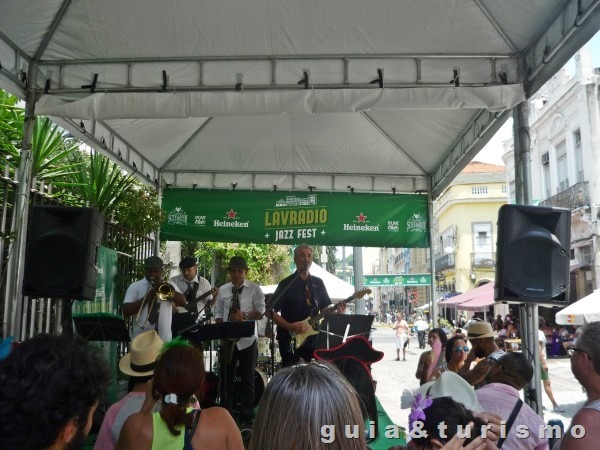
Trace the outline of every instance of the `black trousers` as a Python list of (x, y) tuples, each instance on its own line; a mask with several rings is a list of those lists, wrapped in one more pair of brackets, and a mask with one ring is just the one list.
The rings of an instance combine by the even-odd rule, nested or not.
[(230, 362), (226, 363), (223, 358), (227, 356), (221, 352), (221, 372), (220, 377), (222, 381), (220, 385), (221, 405), (233, 413), (239, 411), (239, 418), (243, 421), (252, 419), (255, 400), (255, 374), (257, 355), (257, 341), (250, 346), (241, 350), (234, 347), (233, 354)]
[(426, 331), (417, 331), (418, 336), (419, 348), (425, 348), (426, 344), (425, 341), (425, 337)]
[(293, 349), (293, 343), (289, 340), (285, 339), (279, 340), (279, 349), (282, 361), (282, 366), (285, 367), (291, 366), (298, 363), (302, 359), (308, 363), (313, 357), (316, 345), (317, 335), (313, 335), (308, 338), (301, 347), (297, 349)]

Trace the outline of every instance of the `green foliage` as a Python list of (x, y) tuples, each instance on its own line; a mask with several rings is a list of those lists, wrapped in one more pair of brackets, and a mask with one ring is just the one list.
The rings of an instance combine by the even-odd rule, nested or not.
[(62, 180), (66, 181), (77, 200), (83, 206), (94, 207), (107, 218), (115, 212), (117, 203), (134, 184), (135, 180), (133, 176), (127, 175), (115, 164), (105, 157), (95, 152), (84, 156), (82, 152), (72, 152), (70, 159), (72, 167), (80, 167), (81, 170), (63, 174)]
[(131, 230), (144, 235), (157, 230), (164, 218), (162, 209), (159, 204), (156, 190), (145, 186), (136, 180), (130, 188), (124, 191), (117, 201), (113, 213), (113, 221)]
[(34, 126), (32, 141), (32, 176), (40, 181), (48, 183), (53, 182), (58, 184), (68, 182), (70, 177), (76, 177), (84, 172), (80, 161), (72, 159), (72, 155), (79, 154), (80, 142), (72, 138), (69, 138), (66, 132), (60, 128), (47, 117), (37, 117)]
[(289, 247), (269, 244), (248, 244), (205, 242), (199, 244), (199, 248), (195, 255), (200, 258), (201, 263), (210, 264), (206, 273), (212, 272), (212, 265), (213, 257), (217, 269), (216, 278), (218, 286), (228, 281), (226, 267), (231, 257), (236, 256), (244, 256), (249, 268), (248, 279), (262, 285), (269, 285), (278, 283), (284, 276), (288, 274), (291, 261)]
[(18, 98), (0, 90), (0, 161), (2, 165), (9, 164), (15, 166), (19, 156), (19, 147), (22, 140), (22, 127), (24, 115), (24, 110), (16, 106)]

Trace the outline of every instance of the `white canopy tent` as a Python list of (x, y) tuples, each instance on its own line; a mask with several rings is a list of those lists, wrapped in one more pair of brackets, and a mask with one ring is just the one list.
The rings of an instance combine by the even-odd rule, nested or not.
[(582, 325), (591, 322), (600, 321), (600, 289), (595, 290), (595, 291), (563, 309), (555, 315), (555, 319), (558, 324), (565, 325)]
[[(353, 286), (325, 270), (323, 267), (313, 262), (310, 268), (310, 274), (322, 279), (324, 283), (331, 300), (335, 303), (341, 300), (345, 300), (353, 295), (355, 291)], [(260, 286), (264, 294), (271, 294), (275, 292), (277, 285), (270, 285), (266, 286)]]
[(430, 192), (437, 197), (507, 119), (510, 110), (538, 89), (600, 28), (600, 0), (502, 0), (384, 0), (373, 3), (355, 0), (345, 2), (291, 1), (184, 0), (173, 3), (160, 0), (47, 0), (42, 3), (4, 0), (0, 22), (0, 87), (36, 103), (35, 114), (52, 116), (75, 135), (149, 182), (182, 187), (299, 190), (390, 192)]
[[(0, 87), (26, 100), (28, 116), (49, 115), (76, 136), (149, 184), (162, 187), (379, 192), (425, 192), (435, 199), (473, 158), (510, 115), (510, 110), (535, 93), (600, 27), (600, 0), (466, 0), (296, 1), (181, 0), (174, 3), (161, 0), (47, 0), (40, 2), (3, 0), (0, 18)], [(11, 326), (20, 326), (15, 313), (20, 305), (26, 227), (20, 226), (14, 244), (7, 298), (12, 298)], [(25, 224), (30, 183), (30, 158), (21, 158), (21, 182), (16, 224)], [(30, 147), (32, 129), (30, 120), (25, 125), (23, 149)]]

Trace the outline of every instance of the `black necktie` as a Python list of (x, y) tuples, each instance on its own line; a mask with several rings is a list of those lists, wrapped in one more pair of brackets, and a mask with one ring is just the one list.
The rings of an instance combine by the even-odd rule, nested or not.
[(196, 301), (195, 300), (196, 282), (188, 282), (188, 287), (185, 293), (184, 294), (188, 303)]

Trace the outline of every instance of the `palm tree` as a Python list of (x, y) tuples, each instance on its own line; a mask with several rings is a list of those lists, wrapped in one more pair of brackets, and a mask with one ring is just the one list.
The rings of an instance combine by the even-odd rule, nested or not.
[(88, 156), (79, 151), (71, 155), (70, 160), (72, 165), (85, 169), (66, 174), (63, 178), (70, 187), (69, 189), (74, 196), (70, 200), (83, 205), (95, 208), (106, 217), (110, 216), (115, 210), (117, 204), (127, 190), (133, 187), (136, 181), (134, 176), (125, 174), (118, 166), (107, 158), (93, 151)]

